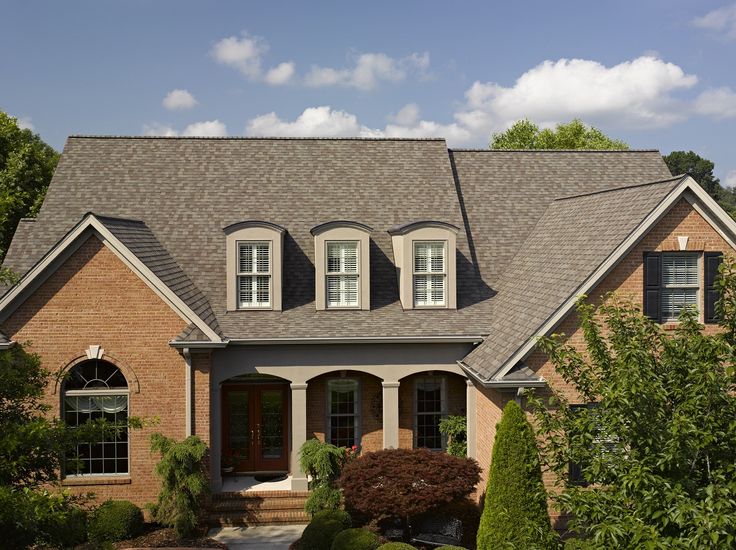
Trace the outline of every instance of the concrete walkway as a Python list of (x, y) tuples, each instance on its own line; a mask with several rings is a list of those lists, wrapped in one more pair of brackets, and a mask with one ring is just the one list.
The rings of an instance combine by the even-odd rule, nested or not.
[(276, 525), (272, 526), (228, 527), (211, 529), (208, 536), (226, 544), (230, 550), (288, 550), (290, 544), (299, 539), (306, 525)]

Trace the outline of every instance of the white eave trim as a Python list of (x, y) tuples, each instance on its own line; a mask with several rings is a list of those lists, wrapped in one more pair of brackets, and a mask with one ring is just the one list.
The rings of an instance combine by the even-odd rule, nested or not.
[(552, 331), (572, 309), (580, 296), (588, 294), (650, 230), (670, 209), (681, 197), (689, 201), (693, 206), (732, 247), (736, 248), (736, 223), (702, 188), (691, 176), (684, 176), (681, 181), (616, 249), (575, 291), (547, 320), (537, 332), (509, 358), (488, 383), (497, 383), (519, 362), (526, 358), (534, 350), (538, 338)]
[(493, 379), (489, 380), (481, 378), (478, 373), (461, 360), (458, 360), (457, 363), (464, 372), (475, 381), (485, 388), (502, 389), (529, 388), (542, 388), (547, 386), (547, 381), (543, 376), (537, 379), (525, 380), (499, 380)]
[(14, 346), (15, 346), (16, 342), (14, 341), (9, 341), (11, 342), (6, 342), (0, 343), (0, 350), (5, 350), (9, 349)]
[(101, 241), (105, 245), (135, 273), (184, 320), (194, 324), (215, 342), (220, 342), (221, 338), (180, 298), (171, 290), (90, 212), (68, 233), (7, 292), (0, 300), (0, 320), (5, 320), (23, 301), (15, 302), (34, 281), (45, 273), (75, 242), (82, 237), (87, 230), (92, 230)]
[[(482, 342), (484, 337), (480, 335), (462, 335), (458, 336), (451, 335), (447, 336), (419, 336), (375, 337), (371, 336), (359, 337), (321, 337), (281, 338), (258, 338), (230, 339), (226, 342), (230, 345), (293, 345), (304, 344), (308, 345), (321, 344), (427, 344), (454, 343), (469, 343), (476, 344)], [(183, 347), (183, 343), (176, 342), (171, 344)]]

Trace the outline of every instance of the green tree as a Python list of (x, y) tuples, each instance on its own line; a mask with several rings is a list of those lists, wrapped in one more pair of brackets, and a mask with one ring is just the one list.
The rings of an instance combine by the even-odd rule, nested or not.
[(718, 199), (721, 189), (720, 180), (714, 176), (714, 162), (704, 158), (692, 151), (674, 151), (663, 157), (672, 175), (688, 174), (700, 184), (713, 198)]
[(539, 456), (534, 432), (523, 410), (515, 401), (510, 401), (505, 407), (496, 433), (484, 505), (477, 537), (478, 550), (490, 550), (498, 548), (552, 548), (556, 546), (556, 537), (551, 528), (547, 507), (547, 495), (543, 484)]
[[(587, 351), (579, 352), (558, 335), (539, 341), (562, 377), (579, 395), (577, 402), (593, 404), (586, 407), (572, 407), (565, 394), (554, 391), (550, 406), (537, 397), (531, 399), (542, 438), (542, 462), (557, 474), (559, 488), (549, 494), (560, 510), (571, 513), (570, 529), (580, 538), (578, 548), (733, 548), (736, 544), (736, 307), (736, 266), (732, 258), (726, 258), (721, 268), (719, 309), (724, 330), (718, 334), (704, 333), (694, 311), (684, 311), (676, 331), (665, 331), (631, 304), (612, 298), (597, 307), (581, 301), (577, 307)], [(581, 477), (571, 475), (570, 463), (576, 464)]]
[(527, 119), (522, 119), (513, 124), (507, 131), (492, 134), (490, 149), (547, 149), (570, 150), (584, 149), (599, 150), (625, 150), (629, 148), (625, 142), (610, 138), (594, 127), (587, 125), (577, 118), (566, 124), (558, 124), (554, 130), (548, 128), (543, 129)]
[(42, 140), (38, 134), (34, 134), (31, 130), (20, 128), (16, 119), (0, 111), (0, 260), (4, 257), (18, 223), (22, 217), (35, 216), (40, 207), (58, 161), (59, 154)]

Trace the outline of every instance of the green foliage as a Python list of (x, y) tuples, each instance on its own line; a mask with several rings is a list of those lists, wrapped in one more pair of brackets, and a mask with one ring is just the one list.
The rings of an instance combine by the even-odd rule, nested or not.
[(322, 510), (338, 510), (340, 506), (341, 496), (341, 491), (332, 485), (325, 484), (312, 489), (304, 505), (304, 510), (311, 516)]
[(341, 532), (335, 537), (330, 550), (375, 550), (381, 544), (378, 536), (370, 530), (363, 528), (351, 528)]
[(409, 544), (401, 542), (391, 542), (380, 545), (377, 550), (416, 550), (416, 548)]
[(439, 430), (443, 435), (447, 436), (447, 453), (453, 456), (459, 457), (463, 457), (467, 456), (467, 420), (465, 416), (448, 416), (440, 420), (439, 426)]
[(713, 173), (715, 163), (691, 151), (674, 151), (663, 157), (672, 175), (688, 174), (699, 183), (704, 190), (720, 204), (732, 217), (736, 217), (736, 190), (722, 186), (719, 179)]
[(299, 546), (300, 550), (330, 550), (334, 539), (339, 533), (351, 527), (351, 518), (345, 511), (339, 510), (325, 510), (316, 513), (305, 529), (302, 535)]
[(4, 256), (19, 221), (22, 217), (35, 216), (39, 209), (59, 158), (59, 154), (41, 140), (38, 135), (27, 129), (20, 129), (16, 120), (0, 110), (0, 260)]
[(575, 119), (566, 124), (558, 124), (554, 130), (548, 128), (543, 129), (527, 119), (518, 121), (503, 133), (493, 133), (490, 145), (490, 149), (549, 149), (572, 150), (584, 149), (597, 150), (625, 150), (629, 148), (625, 142), (608, 137), (595, 127), (588, 126), (579, 119)]
[(134, 538), (142, 532), (144, 521), (141, 509), (131, 502), (124, 500), (108, 500), (96, 509), (92, 514), (89, 520), (89, 539), (94, 543), (115, 542)]
[(303, 472), (312, 477), (312, 482), (314, 486), (320, 485), (334, 481), (340, 475), (340, 471), (345, 459), (345, 449), (337, 447), (331, 444), (319, 441), (318, 439), (309, 439), (302, 446), (299, 453), (300, 465)]
[(182, 441), (177, 441), (154, 432), (151, 436), (151, 451), (161, 453), (161, 458), (154, 471), (161, 480), (161, 487), (157, 502), (152, 508), (153, 517), (157, 522), (174, 528), (177, 537), (184, 538), (190, 535), (196, 528), (203, 501), (209, 490), (205, 461), (208, 449), (205, 443), (196, 436), (190, 436)]
[(477, 537), (478, 550), (490, 550), (507, 546), (529, 548), (550, 548), (555, 546), (555, 537), (551, 529), (537, 446), (533, 430), (522, 409), (515, 401), (510, 401), (505, 407), (496, 433), (484, 506)]
[(463, 547), (451, 545), (445, 545), (437, 548), (437, 550), (468, 550)]
[(63, 493), (52, 493), (45, 490), (15, 489), (5, 486), (0, 486), (0, 530), (3, 548), (18, 549), (36, 545), (52, 548), (71, 548), (85, 542), (87, 538), (87, 515), (84, 509), (79, 506), (79, 498)]
[[(578, 311), (588, 353), (577, 352), (559, 335), (539, 341), (563, 379), (579, 393), (581, 402), (596, 402), (596, 408), (572, 409), (564, 394), (554, 393), (549, 404), (536, 396), (531, 400), (543, 438), (541, 451), (544, 464), (558, 475), (559, 489), (550, 493), (558, 508), (573, 514), (569, 528), (580, 537), (579, 548), (724, 548), (736, 546), (736, 379), (734, 365), (736, 345), (736, 267), (732, 258), (724, 259), (719, 283), (724, 297), (719, 304), (724, 331), (719, 334), (704, 333), (693, 311), (684, 312), (675, 331), (664, 331), (631, 304), (612, 298), (599, 307), (580, 301)], [(577, 463), (588, 486), (584, 487), (569, 480), (568, 463)]]

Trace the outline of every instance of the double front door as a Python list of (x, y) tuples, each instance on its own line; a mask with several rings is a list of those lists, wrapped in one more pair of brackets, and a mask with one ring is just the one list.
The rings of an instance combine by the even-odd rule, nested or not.
[(288, 472), (287, 394), (288, 384), (239, 384), (223, 386), (223, 463), (233, 466), (235, 472)]

